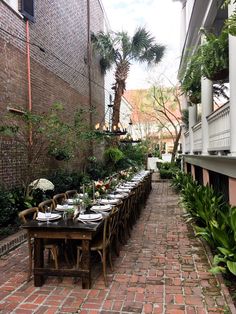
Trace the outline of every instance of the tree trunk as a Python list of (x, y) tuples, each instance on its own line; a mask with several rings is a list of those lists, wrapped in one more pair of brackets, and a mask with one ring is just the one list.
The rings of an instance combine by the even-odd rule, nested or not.
[(112, 125), (112, 129), (115, 125), (117, 128), (119, 121), (120, 123), (120, 112), (121, 100), (122, 96), (124, 93), (126, 85), (126, 78), (127, 80), (130, 65), (128, 61), (126, 60), (122, 60), (117, 66), (115, 74), (115, 83), (113, 87), (115, 94), (113, 108)]
[(174, 145), (171, 158), (171, 162), (174, 162), (175, 160), (176, 155), (178, 147), (179, 142), (181, 135), (182, 129), (180, 126), (180, 128), (175, 139), (174, 144)]
[(117, 128), (119, 121), (120, 123), (120, 113), (121, 99), (124, 92), (124, 90), (122, 86), (124, 84), (120, 84), (118, 81), (116, 84), (117, 86), (115, 90), (115, 94), (113, 108), (112, 125), (112, 129), (113, 129), (115, 125)]

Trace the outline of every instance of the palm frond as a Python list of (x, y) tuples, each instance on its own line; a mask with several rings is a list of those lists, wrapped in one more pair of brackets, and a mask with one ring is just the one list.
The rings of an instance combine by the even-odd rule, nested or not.
[(114, 40), (112, 36), (112, 33), (105, 33), (101, 31), (96, 36), (94, 33), (91, 35), (91, 39), (94, 49), (99, 53), (101, 57), (100, 62), (101, 69), (104, 74), (108, 69), (110, 69), (115, 60), (116, 53), (114, 47)]
[(162, 58), (164, 54), (165, 49), (166, 48), (162, 45), (155, 44), (148, 49), (141, 55), (140, 56), (138, 60), (141, 62), (147, 62), (149, 65), (153, 63), (159, 63)]

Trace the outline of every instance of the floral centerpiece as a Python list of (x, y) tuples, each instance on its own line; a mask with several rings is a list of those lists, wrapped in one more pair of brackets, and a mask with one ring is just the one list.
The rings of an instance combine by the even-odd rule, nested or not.
[(95, 197), (98, 197), (102, 195), (107, 194), (108, 191), (111, 187), (111, 181), (110, 179), (108, 180), (99, 180), (94, 182), (95, 193)]

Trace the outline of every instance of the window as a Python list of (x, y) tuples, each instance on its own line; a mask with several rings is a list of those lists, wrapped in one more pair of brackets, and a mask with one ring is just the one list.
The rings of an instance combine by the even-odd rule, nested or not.
[(20, 10), (19, 9), (18, 0), (4, 0), (10, 7), (16, 11)]

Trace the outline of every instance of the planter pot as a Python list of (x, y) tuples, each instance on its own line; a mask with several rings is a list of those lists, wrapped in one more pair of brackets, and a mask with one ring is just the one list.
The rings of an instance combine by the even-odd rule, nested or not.
[(228, 78), (229, 74), (229, 69), (223, 69), (221, 70), (220, 70), (210, 77), (208, 77), (208, 78), (213, 81), (226, 80), (224, 79)]
[(201, 102), (201, 98), (197, 96), (193, 95), (189, 96), (189, 99), (191, 103), (196, 104), (200, 103)]

